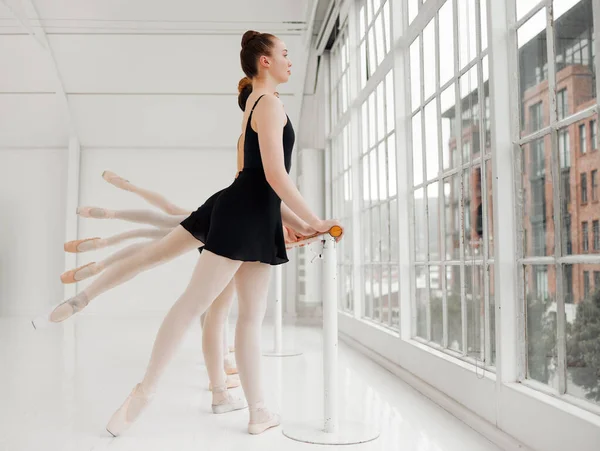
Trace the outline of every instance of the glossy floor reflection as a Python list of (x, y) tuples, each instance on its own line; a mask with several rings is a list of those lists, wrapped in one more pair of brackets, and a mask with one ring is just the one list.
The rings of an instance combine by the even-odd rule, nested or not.
[[(214, 416), (210, 411), (210, 395), (207, 389), (208, 380), (202, 361), (199, 328), (189, 334), (182, 349), (165, 375), (154, 403), (139, 421), (122, 437), (114, 439), (103, 429), (111, 414), (120, 404), (143, 373), (160, 319), (117, 319), (82, 317), (70, 328), (57, 327), (35, 332), (26, 319), (0, 319), (0, 451), (42, 450), (46, 451), (121, 450), (200, 450), (204, 451), (301, 450), (318, 447), (286, 439), (278, 428), (256, 437), (246, 434), (247, 411)], [(380, 438), (370, 443), (348, 446), (343, 449), (360, 450), (460, 451), (499, 450), (496, 446), (376, 364), (340, 343), (339, 411), (342, 418), (374, 423), (382, 430)], [(284, 422), (311, 420), (321, 417), (323, 404), (322, 385), (321, 336), (319, 329), (290, 327), (285, 330), (286, 343), (303, 351), (300, 357), (262, 358), (268, 404), (282, 413)], [(264, 349), (271, 347), (272, 329), (267, 325), (264, 329)]]

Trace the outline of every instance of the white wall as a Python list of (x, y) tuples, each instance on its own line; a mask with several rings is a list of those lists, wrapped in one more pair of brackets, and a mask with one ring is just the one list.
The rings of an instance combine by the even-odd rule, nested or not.
[(59, 277), (63, 263), (62, 244), (65, 231), (66, 167), (67, 149), (0, 149), (0, 316), (39, 314), (45, 305), (61, 300), (63, 291)]

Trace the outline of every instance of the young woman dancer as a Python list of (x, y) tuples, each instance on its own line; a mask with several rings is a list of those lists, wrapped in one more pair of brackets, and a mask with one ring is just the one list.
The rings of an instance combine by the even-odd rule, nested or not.
[[(107, 428), (117, 436), (133, 422), (148, 403), (165, 368), (184, 335), (198, 315), (202, 314), (234, 279), (238, 293), (240, 311), (236, 329), (236, 358), (250, 413), (249, 432), (256, 434), (279, 424), (279, 417), (268, 411), (263, 402), (260, 372), (260, 329), (265, 309), (270, 270), (269, 266), (287, 262), (281, 218), (287, 213), (282, 201), (317, 232), (327, 232), (332, 226), (340, 226), (337, 221), (319, 219), (308, 207), (289, 176), (294, 132), (281, 104), (273, 94), (277, 85), (288, 80), (291, 66), (284, 43), (272, 35), (247, 32), (242, 39), (241, 61), (243, 70), (253, 82), (253, 92), (250, 97), (252, 109), (245, 111), (243, 125), (244, 168), (232, 185), (213, 196), (207, 203), (212, 208), (200, 208), (166, 236), (143, 251), (140, 256), (131, 256), (101, 275), (97, 281), (116, 283), (132, 277), (137, 272), (130, 267), (151, 266), (203, 244), (204, 248), (189, 285), (168, 313), (159, 331), (145, 376), (113, 416)], [(98, 284), (93, 284), (83, 292), (63, 303), (53, 310), (54, 320), (69, 316), (83, 307), (98, 294)]]

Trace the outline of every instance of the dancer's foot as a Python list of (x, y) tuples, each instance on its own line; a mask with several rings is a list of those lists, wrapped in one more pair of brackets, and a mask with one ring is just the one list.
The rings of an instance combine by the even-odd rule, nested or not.
[[(238, 388), (241, 384), (240, 380), (238, 376), (227, 376), (226, 379), (226, 383), (227, 389)], [(209, 391), (213, 391), (213, 388), (212, 383), (209, 382)]]
[(77, 207), (76, 213), (80, 216), (85, 218), (104, 219), (113, 219), (115, 215), (113, 211), (104, 208), (96, 207), (84, 206), (86, 207)]
[(227, 389), (228, 388), (224, 387), (215, 387), (213, 391), (212, 408), (213, 413), (218, 414), (222, 414), (246, 408), (247, 406), (244, 399), (233, 396)]
[(146, 394), (143, 390), (141, 384), (137, 384), (119, 409), (113, 414), (106, 427), (107, 431), (115, 437), (120, 435), (134, 422), (150, 403), (152, 400), (153, 395)]
[(281, 421), (281, 418), (279, 414), (275, 414), (269, 411), (262, 402), (257, 404), (250, 409), (250, 420), (248, 426), (248, 432), (254, 435), (259, 434), (271, 428), (279, 426)]
[(99, 237), (93, 237), (95, 238), (90, 238), (70, 241), (64, 244), (64, 248), (65, 252), (74, 253), (86, 252), (89, 251), (99, 249), (106, 246), (106, 240), (102, 239)]
[(235, 375), (239, 373), (235, 359), (233, 355), (229, 355), (225, 357), (224, 362), (224, 369), (226, 374), (229, 375)]
[(67, 271), (60, 276), (61, 280), (63, 284), (69, 284), (77, 282), (85, 279), (95, 275), (102, 271), (102, 265), (94, 262), (90, 263), (72, 270)]
[(85, 308), (90, 303), (84, 291), (75, 296), (61, 303), (55, 307), (47, 314), (34, 319), (31, 324), (37, 329), (49, 324), (50, 323), (55, 323), (62, 322)]
[(117, 188), (129, 191), (131, 190), (131, 185), (129, 181), (119, 176), (115, 173), (111, 171), (104, 171), (102, 175), (103, 179)]

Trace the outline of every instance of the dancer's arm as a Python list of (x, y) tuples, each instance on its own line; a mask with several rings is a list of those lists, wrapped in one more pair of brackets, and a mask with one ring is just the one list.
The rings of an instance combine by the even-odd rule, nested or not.
[(300, 218), (283, 202), (281, 204), (281, 212), (282, 220), (283, 224), (293, 229), (297, 232), (302, 235), (311, 235), (317, 231)]
[(285, 116), (282, 111), (281, 103), (274, 96), (265, 95), (263, 100), (259, 103), (254, 111), (257, 127), (259, 144), (265, 175), (269, 184), (281, 199), (291, 210), (312, 227), (321, 232), (326, 231), (335, 224), (331, 221), (323, 221), (311, 210), (286, 171), (284, 161), (282, 135), (285, 124)]
[(243, 148), (241, 148), (241, 141), (242, 135), (238, 138), (237, 147), (236, 145), (237, 153), (237, 172), (235, 178), (239, 177), (239, 173), (243, 170), (244, 161)]

